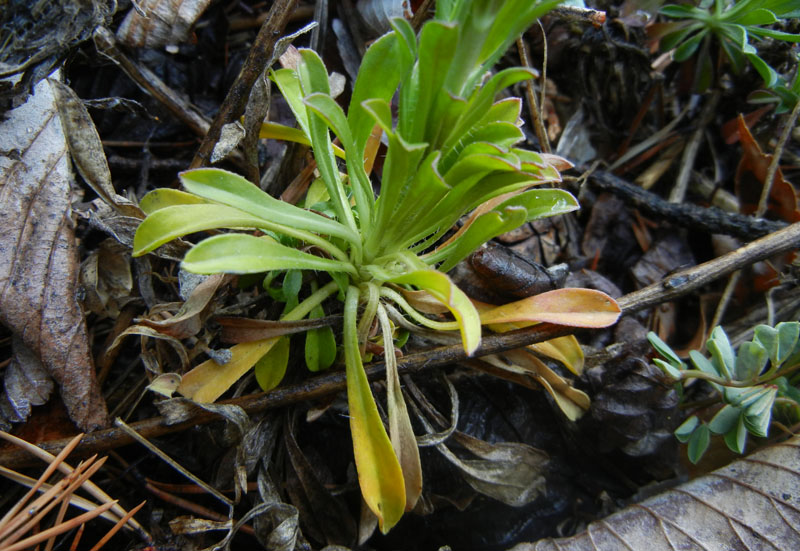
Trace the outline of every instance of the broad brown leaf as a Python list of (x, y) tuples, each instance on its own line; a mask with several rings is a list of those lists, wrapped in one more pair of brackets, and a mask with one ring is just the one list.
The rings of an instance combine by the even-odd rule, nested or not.
[(800, 549), (800, 509), (797, 504), (800, 493), (800, 436), (768, 448), (695, 480), (625, 509), (603, 520), (590, 524), (584, 532), (570, 538), (541, 540), (535, 544), (525, 543), (515, 546), (511, 551), (589, 551), (626, 549), (632, 551), (663, 551), (680, 549), (685, 551), (732, 550), (743, 551)]
[(71, 180), (66, 143), (48, 82), (41, 82), (28, 102), (7, 114), (0, 126), (0, 151), (6, 152), (0, 158), (0, 236), (0, 320), (39, 358), (60, 387), (61, 395), (72, 420), (84, 431), (106, 425), (107, 411), (95, 377), (83, 312), (77, 299), (78, 258), (71, 215)]

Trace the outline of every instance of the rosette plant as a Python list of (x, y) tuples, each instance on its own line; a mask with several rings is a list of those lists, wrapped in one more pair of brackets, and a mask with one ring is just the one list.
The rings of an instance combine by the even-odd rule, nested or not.
[[(531, 187), (560, 180), (559, 167), (568, 165), (564, 160), (513, 147), (522, 140), (519, 98), (495, 100), (499, 91), (534, 75), (528, 68), (510, 68), (488, 77), (488, 71), (520, 33), (559, 1), (555, 0), (452, 0), (438, 3), (434, 18), (416, 35), (407, 21), (395, 19), (392, 31), (374, 42), (364, 56), (346, 113), (330, 95), (328, 73), (317, 52), (301, 49), (298, 67), (276, 70), (271, 75), (298, 120), (299, 131), (281, 134), (312, 145), (321, 181), (303, 208), (273, 198), (239, 175), (209, 167), (180, 174), (185, 191), (157, 190), (144, 197), (140, 205), (148, 214), (135, 235), (134, 255), (143, 255), (177, 237), (205, 230), (235, 227), (238, 231), (211, 236), (194, 245), (182, 261), (183, 269), (201, 274), (224, 273), (246, 274), (304, 270), (316, 272), (310, 294), (283, 315), (283, 322), (321, 316), (323, 302), (337, 294), (344, 302), (342, 341), (353, 447), (362, 495), (386, 533), (419, 498), (422, 482), (418, 451), (400, 388), (393, 339), (398, 322), (440, 331), (458, 331), (466, 353), (473, 353), (481, 342), (481, 324), (492, 324), (500, 330), (550, 319), (530, 305), (480, 306), (481, 312), (445, 273), (482, 244), (533, 219), (577, 210), (577, 200), (566, 191)], [(266, 391), (279, 383), (286, 368), (286, 337), (277, 337), (233, 346), (231, 361), (223, 367), (209, 360), (185, 375), (178, 391), (198, 401), (213, 401), (252, 366)], [(388, 435), (380, 416), (362, 364), (365, 346), (376, 324), (386, 356)], [(619, 311), (614, 301), (601, 293), (587, 290), (577, 298), (568, 292), (556, 297), (565, 308), (586, 312), (584, 326), (613, 323)], [(388, 145), (376, 196), (366, 167), (374, 157), (374, 129), (384, 132)], [(450, 319), (432, 319), (430, 304), (438, 304)], [(466, 222), (443, 242), (445, 235), (467, 214)], [(346, 173), (341, 173), (336, 156), (343, 156)], [(332, 146), (331, 131), (338, 138), (341, 148)], [(397, 115), (390, 103), (397, 93)]]

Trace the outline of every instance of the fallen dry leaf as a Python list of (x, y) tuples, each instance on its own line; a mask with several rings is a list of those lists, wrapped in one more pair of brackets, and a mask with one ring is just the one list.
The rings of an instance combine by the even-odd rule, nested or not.
[(0, 236), (0, 320), (39, 358), (60, 387), (61, 395), (72, 420), (83, 430), (90, 430), (107, 424), (107, 410), (96, 381), (83, 312), (76, 296), (78, 285), (78, 258), (71, 215), (71, 178), (66, 144), (49, 82), (40, 82), (27, 103), (7, 113), (0, 128), (0, 178), (0, 226), (4, 230)]
[(3, 382), (5, 392), (0, 395), (0, 427), (4, 430), (10, 429), (11, 423), (25, 421), (31, 413), (31, 407), (45, 404), (55, 387), (52, 379), (37, 356), (27, 348), (18, 337), (13, 337), (13, 355), (10, 362), (5, 371)]
[(511, 551), (589, 551), (626, 549), (632, 551), (672, 551), (678, 549), (686, 551), (733, 550), (751, 551), (772, 549), (787, 550), (800, 549), (800, 509), (797, 504), (800, 493), (800, 437), (795, 436), (790, 440), (763, 450), (686, 484), (629, 507), (605, 519), (590, 524), (585, 531), (570, 538), (540, 540), (535, 543), (525, 543), (515, 546)]

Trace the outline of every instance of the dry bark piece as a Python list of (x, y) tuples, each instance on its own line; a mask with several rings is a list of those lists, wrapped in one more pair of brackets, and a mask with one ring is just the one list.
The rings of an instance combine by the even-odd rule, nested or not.
[(83, 313), (76, 297), (78, 286), (78, 259), (70, 206), (71, 201), (70, 174), (66, 143), (49, 82), (40, 82), (32, 98), (25, 104), (7, 113), (6, 118), (0, 125), (0, 151), (13, 152), (0, 158), (0, 225), (4, 230), (0, 236), (0, 320), (39, 358), (59, 385), (62, 397), (72, 420), (84, 430), (91, 430), (107, 424), (106, 406), (96, 381)]
[(800, 508), (797, 504), (800, 497), (800, 437), (795, 436), (791, 440), (760, 451), (700, 478), (625, 509), (600, 521), (590, 524), (585, 531), (570, 538), (550, 539), (516, 545), (511, 551), (595, 551), (609, 549), (660, 551), (680, 549), (685, 551), (726, 549), (748, 551), (773, 549), (784, 550), (800, 548)]
[(117, 39), (127, 46), (135, 48), (143, 47), (148, 48), (158, 48), (166, 46), (179, 44), (187, 40), (192, 27), (210, 4), (210, 0), (139, 0), (139, 9), (131, 8), (117, 31)]

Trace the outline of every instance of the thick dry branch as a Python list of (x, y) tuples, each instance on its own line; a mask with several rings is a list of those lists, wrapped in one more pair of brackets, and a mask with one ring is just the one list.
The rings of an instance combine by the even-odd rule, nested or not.
[(192, 162), (190, 168), (197, 168), (207, 164), (215, 145), (219, 139), (222, 127), (226, 124), (236, 121), (244, 113), (250, 93), (257, 79), (265, 71), (264, 62), (271, 59), (276, 45), (297, 4), (297, 0), (276, 0), (273, 4), (264, 23), (260, 29), (255, 41), (241, 70), (222, 104), (218, 113), (211, 125)]
[(671, 203), (648, 191), (629, 183), (609, 172), (597, 171), (590, 174), (588, 181), (595, 188), (610, 192), (647, 215), (673, 222), (675, 225), (701, 231), (730, 235), (748, 240), (760, 237), (785, 227), (785, 223), (756, 218), (735, 213), (726, 212), (714, 207), (706, 208), (691, 204), (681, 204)]
[[(694, 267), (672, 274), (666, 279), (621, 297), (618, 301), (624, 316), (688, 294), (715, 280), (756, 262), (800, 247), (800, 221), (729, 253)], [(342, 370), (317, 376), (302, 383), (276, 389), (266, 394), (251, 395), (224, 402), (238, 405), (250, 413), (315, 399), (345, 389), (345, 375)], [(575, 328), (546, 324), (506, 333), (486, 335), (473, 358), (510, 350), (575, 332)], [(398, 359), (398, 368), (402, 374), (461, 361), (467, 358), (461, 344), (437, 348)], [(146, 438), (150, 438), (179, 431), (220, 419), (218, 415), (199, 409), (189, 420), (168, 426), (162, 416), (130, 424), (130, 427)], [(116, 427), (86, 434), (76, 453), (87, 454), (118, 447), (132, 442), (131, 437)], [(0, 464), (14, 469), (32, 462), (31, 458), (23, 451), (15, 449), (0, 450)], [(36, 443), (44, 449), (54, 453), (66, 446), (70, 439)], [(370, 379), (376, 379), (384, 374), (383, 362), (376, 362), (366, 368)]]

